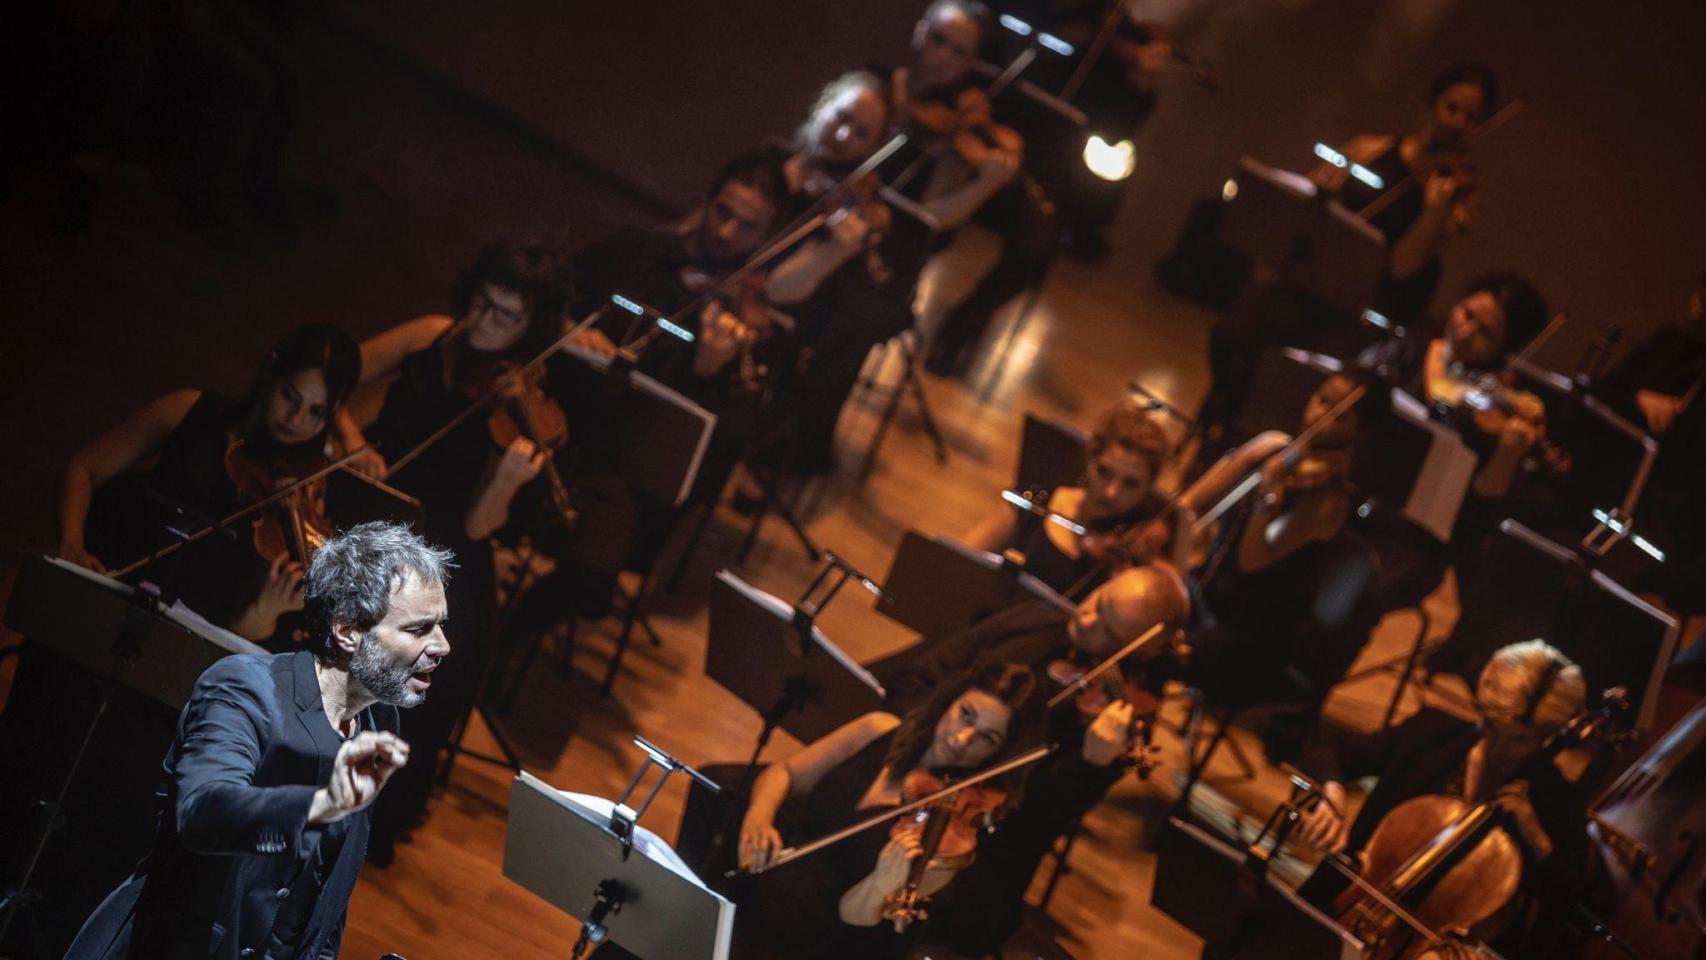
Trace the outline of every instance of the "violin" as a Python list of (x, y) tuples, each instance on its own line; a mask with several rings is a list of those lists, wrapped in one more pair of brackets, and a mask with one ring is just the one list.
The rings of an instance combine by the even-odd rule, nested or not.
[(554, 454), (568, 443), (569, 435), (568, 419), (561, 406), (544, 392), (542, 385), (543, 367), (520, 368), (507, 361), (486, 363), (462, 384), (463, 391), (472, 398), (497, 390), (501, 393), (488, 416), (488, 435), (499, 450), (506, 449), (519, 438), (526, 438), (539, 450), (545, 452), (542, 474), (546, 479), (553, 506), (567, 525), (574, 525), (576, 514), (569, 490), (556, 465)]
[(770, 337), (775, 324), (774, 314), (764, 294), (769, 278), (764, 271), (751, 271), (719, 286), (715, 278), (695, 267), (684, 267), (678, 275), (687, 290), (717, 306), (713, 322), (726, 326), (723, 330), (735, 338), (740, 347), (737, 370), (739, 386), (748, 393), (762, 393), (769, 368), (756, 360), (755, 347)]
[[(253, 540), (256, 553), (271, 562), (285, 556), (295, 563), (305, 563), (322, 544), (333, 535), (334, 527), (326, 513), (324, 480), (320, 479), (288, 491), (253, 519)], [(264, 500), (274, 496), (282, 489), (298, 483), (302, 476), (314, 472), (320, 464), (302, 465), (286, 462), (264, 462), (250, 455), (240, 437), (227, 446), (224, 463), (227, 474), (242, 497), (252, 501)]]
[[(892, 922), (898, 933), (913, 922), (926, 919), (928, 895), (922, 892), (923, 882), (930, 873), (955, 873), (974, 862), (979, 834), (991, 825), (993, 815), (1007, 800), (1006, 792), (996, 787), (971, 785), (920, 807), (893, 822), (890, 831), (891, 838), (915, 832), (920, 838), (924, 851), (911, 864), (907, 880), (901, 889), (885, 897), (881, 915)], [(903, 780), (903, 803), (911, 804), (942, 791), (952, 784), (949, 780), (924, 770), (913, 770)]]
[(975, 87), (967, 87), (959, 92), (952, 102), (920, 99), (909, 104), (908, 111), (911, 124), (932, 134), (948, 145), (967, 167), (975, 170), (984, 167), (998, 152), (1016, 157), (1023, 153), (1024, 141), (1022, 135), (1012, 128), (994, 121), (991, 102), (985, 91)]
[(1455, 362), (1446, 362), (1442, 346), (1437, 344), (1430, 350), (1427, 362), (1427, 393), (1434, 406), (1448, 421), (1473, 423), (1477, 429), (1490, 435), (1498, 435), (1509, 418), (1525, 421), (1537, 431), (1536, 448), (1544, 465), (1557, 473), (1568, 469), (1569, 454), (1546, 437), (1545, 403), (1536, 393), (1518, 388), (1511, 383), (1509, 372), (1473, 370)]

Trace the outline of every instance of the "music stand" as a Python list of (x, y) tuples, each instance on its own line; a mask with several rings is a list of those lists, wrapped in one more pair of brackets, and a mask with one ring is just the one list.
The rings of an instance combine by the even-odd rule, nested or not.
[[(729, 956), (735, 906), (705, 886), (658, 835), (636, 823), (669, 775), (683, 771), (715, 792), (717, 785), (639, 737), (634, 738), (649, 756), (622, 796), (615, 801), (559, 791), (524, 771), (512, 783), (506, 832), (503, 874), (565, 913), (583, 919), (582, 932), (570, 956), (584, 958), (589, 948), (608, 939), (643, 959), (724, 960)], [(637, 811), (626, 804), (649, 769), (656, 764), (664, 770)]]
[(582, 364), (588, 376), (595, 374), (602, 378), (603, 403), (594, 402), (599, 422), (589, 454), (610, 464), (617, 474), (642, 493), (659, 502), (678, 507), (689, 497), (718, 418), (685, 396), (622, 361), (570, 345), (561, 352)]
[(1073, 484), (1081, 475), (1089, 438), (1083, 431), (1063, 422), (1038, 416), (1027, 411), (1023, 422), (1014, 488), (1020, 490), (1050, 490)]
[(780, 727), (804, 743), (814, 741), (848, 721), (880, 707), (885, 692), (872, 675), (826, 637), (813, 621), (816, 611), (803, 610), (752, 586), (731, 571), (719, 571), (711, 589), (706, 674), (757, 712), (766, 722), (753, 755), (754, 764), (773, 730)]
[[(1656, 716), (1663, 678), (1675, 655), (1681, 632), (1681, 618), (1638, 597), (1603, 570), (1589, 566), (1576, 549), (1555, 542), (1511, 518), (1500, 523), (1500, 532), (1529, 549), (1512, 552), (1511, 561), (1538, 564), (1544, 576), (1531, 581), (1547, 583), (1552, 589), (1550, 595), (1528, 599), (1527, 603), (1551, 606), (1550, 631), (1546, 639), (1578, 663), (1592, 690), (1622, 685), (1635, 705), (1633, 725), (1638, 730), (1650, 729)], [(1485, 641), (1495, 647), (1532, 638), (1523, 628), (1528, 622), (1520, 605), (1511, 616), (1495, 622), (1494, 627), (1506, 629)]]
[[(123, 685), (177, 710), (187, 701), (202, 673), (218, 660), (233, 653), (265, 653), (260, 647), (212, 624), (178, 602), (165, 607), (154, 594), (57, 558), (33, 557), (21, 567), (5, 612), (5, 624), (37, 643), (104, 678), (101, 694), (55, 796), (42, 804), (44, 814), (15, 885), (7, 887), (0, 901), (0, 942), (16, 918), (22, 917), (35, 945), (45, 958), (45, 942), (31, 907), (40, 895), (31, 885), (74, 780), (115, 691)], [(168, 528), (175, 535), (184, 540), (182, 532)]]
[(1244, 156), (1227, 192), (1230, 197), (1220, 227), (1220, 239), (1231, 249), (1273, 268), (1282, 278), (1349, 316), (1358, 316), (1370, 302), (1386, 266), (1387, 253), (1384, 235), (1301, 175), (1270, 167)]
[(884, 582), (884, 593), (876, 605), (879, 612), (927, 638), (943, 638), (959, 632), (990, 612), (1023, 599), (1038, 599), (1059, 609), (1072, 610), (1071, 602), (1006, 558), (968, 547), (942, 535), (927, 536), (910, 529), (903, 537)]
[[(1176, 817), (1169, 817), (1158, 841), (1151, 904), (1205, 941), (1205, 956), (1220, 948), (1213, 956), (1239, 960), (1289, 960), (1296, 957), (1338, 958), (1356, 960), (1364, 955), (1364, 945), (1271, 874), (1252, 875), (1248, 869), (1248, 853), (1201, 828)], [(1228, 906), (1229, 893), (1241, 898), (1237, 906)]]

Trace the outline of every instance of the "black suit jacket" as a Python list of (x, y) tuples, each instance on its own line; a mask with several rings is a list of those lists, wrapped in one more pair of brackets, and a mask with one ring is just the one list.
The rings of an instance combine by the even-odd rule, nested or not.
[[(306, 825), (313, 794), (328, 782), (341, 740), (326, 717), (310, 652), (275, 655), (234, 655), (206, 671), (179, 717), (176, 738), (163, 763), (155, 846), (128, 881), (110, 895), (89, 919), (67, 955), (68, 960), (92, 958), (271, 958), (337, 956), (348, 901), (365, 855), (369, 816), (365, 810), (341, 820), (343, 842), (328, 870), (312, 870), (314, 852), (327, 831)], [(396, 731), (397, 708), (377, 704), (362, 714), (361, 729)], [(280, 944), (276, 937), (299, 922), (301, 934), (294, 945)]]

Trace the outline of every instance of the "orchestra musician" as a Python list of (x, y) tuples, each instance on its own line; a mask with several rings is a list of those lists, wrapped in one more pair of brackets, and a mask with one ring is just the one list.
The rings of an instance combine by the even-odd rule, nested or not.
[[(158, 543), (160, 521), (175, 507), (194, 511), (193, 526), (218, 520), (272, 491), (245, 491), (230, 466), (234, 455), (270, 470), (279, 481), (308, 475), (329, 462), (328, 453), (350, 452), (365, 445), (360, 429), (339, 413), (362, 373), (358, 344), (340, 329), (325, 323), (297, 328), (270, 352), (245, 399), (234, 399), (209, 391), (183, 389), (163, 396), (78, 451), (67, 464), (59, 494), (60, 556), (99, 571), (145, 557)], [(256, 538), (245, 529), (233, 538), (209, 537), (182, 553), (176, 577), (185, 603), (214, 623), (257, 642), (274, 637), (281, 616), (301, 608), (302, 560), (282, 553), (262, 557)]]
[[(1333, 191), (1348, 210), (1360, 214), (1387, 240), (1387, 261), (1369, 306), (1396, 326), (1415, 327), (1433, 298), (1442, 270), (1441, 255), (1447, 243), (1471, 224), (1477, 194), (1470, 137), (1497, 102), (1497, 82), (1490, 68), (1462, 62), (1443, 71), (1428, 88), (1426, 117), (1420, 130), (1402, 135), (1357, 135), (1339, 147), (1347, 159), (1373, 172), (1383, 184), (1377, 189), (1335, 165), (1322, 163), (1311, 175), (1323, 189)], [(1291, 284), (1277, 281), (1255, 284), (1237, 299), (1210, 333), (1210, 359), (1213, 381), (1203, 415), (1210, 426), (1222, 426), (1240, 411), (1263, 349), (1275, 345), (1299, 346), (1345, 358), (1363, 347), (1367, 336), (1357, 322)]]
[[(896, 167), (921, 164), (911, 181), (898, 189), (922, 204), (938, 224), (944, 240), (972, 220), (995, 232), (1003, 240), (1001, 257), (969, 294), (945, 316), (931, 344), (925, 368), (939, 375), (951, 375), (962, 367), (962, 354), (982, 333), (994, 312), (1021, 292), (1043, 281), (1056, 245), (1054, 206), (1034, 180), (1020, 175), (1024, 142), (1012, 129), (991, 127), (989, 101), (969, 75), (993, 23), (987, 8), (976, 0), (935, 0), (914, 27), (909, 63), (887, 75), (901, 127), (925, 147), (922, 161), (914, 154)], [(956, 148), (968, 138), (980, 146), (974, 151)]]
[[(741, 290), (717, 291), (716, 283), (739, 268), (795, 210), (777, 151), (757, 151), (732, 160), (715, 175), (701, 203), (679, 222), (662, 226), (625, 228), (589, 246), (574, 257), (573, 316), (588, 318), (619, 295), (671, 316), (701, 301), (703, 305), (675, 321), (695, 337), (691, 344), (627, 312), (606, 309), (604, 320), (574, 336), (573, 345), (594, 353), (616, 355), (619, 344), (628, 344), (636, 368), (717, 415), (717, 425), (701, 464), (693, 496), (696, 501), (718, 497), (736, 463), (753, 442), (775, 390), (794, 372), (796, 343), (784, 317), (769, 307), (763, 288), (772, 275), (761, 270)], [(638, 557), (656, 554), (677, 515), (672, 505), (653, 502), (624, 482), (596, 451), (625, 441), (609, 434), (609, 403), (602, 378), (567, 357), (549, 362), (549, 391), (569, 408), (577, 450), (589, 452), (563, 467), (575, 491), (577, 519), (573, 536), (561, 547), (558, 567), (532, 585), (516, 608), (512, 626), (525, 635), (562, 620), (566, 613), (600, 619), (609, 611), (618, 573)]]
[(1079, 484), (1049, 491), (1045, 505), (1050, 511), (1084, 526), (1091, 532), (1082, 537), (1061, 526), (1001, 504), (960, 538), (968, 546), (996, 554), (1014, 549), (1022, 552), (1026, 571), (1062, 594), (1095, 586), (1112, 565), (1128, 531), (1137, 531), (1158, 515), (1164, 503), (1154, 486), (1171, 446), (1164, 432), (1142, 408), (1123, 402), (1102, 413), (1086, 444), (1083, 479)]
[(1249, 440), (1209, 469), (1180, 499), (1180, 513), (1189, 518), (1209, 508), (1247, 474), (1260, 473), (1260, 485), (1221, 520), (1213, 546), (1192, 550), (1203, 557), (1194, 580), (1202, 606), (1190, 636), (1191, 654), (1182, 678), (1224, 707), (1276, 704), (1307, 708), (1301, 713), (1275, 715), (1262, 731), (1270, 758), (1292, 755), (1328, 691), (1355, 659), (1373, 625), (1371, 587), (1377, 566), (1371, 552), (1348, 527), (1357, 500), (1349, 478), (1362, 424), (1352, 395), (1358, 379), (1341, 373), (1328, 378), (1310, 396), (1299, 429), (1308, 431), (1343, 402), (1352, 404), (1298, 449), (1285, 432), (1267, 431)]
[(370, 857), (379, 866), (388, 865), (395, 839), (424, 815), (439, 754), (459, 721), (471, 710), (492, 651), (487, 629), (496, 587), (489, 538), (512, 521), (532, 523), (546, 508), (520, 494), (539, 477), (551, 452), (522, 429), (499, 445), (498, 422), (485, 412), (468, 417), (430, 444), (426, 442), (489, 391), (509, 389), (507, 378), (561, 337), (570, 284), (565, 259), (548, 247), (497, 242), (484, 246), (458, 278), (452, 296), (453, 315), (433, 315), (410, 323), (436, 335), (422, 348), (406, 355), (368, 434), (392, 464), (418, 451), (418, 456), (393, 471), (389, 482), (420, 500), (429, 532), (457, 554), (460, 572), (449, 588), (457, 614), (461, 668), (445, 680), (427, 708), (405, 715), (404, 734), (413, 746), (414, 763), (399, 774), (375, 812)]
[[(796, 861), (769, 869), (785, 843), (802, 844), (917, 798), (904, 788), (911, 773), (969, 775), (1036, 743), (1043, 701), (1036, 677), (1024, 666), (992, 660), (947, 676), (908, 711), (867, 713), (763, 770), (755, 782), (739, 824), (738, 859), (741, 866), (762, 872), (737, 897), (736, 958), (813, 956), (865, 960), (903, 957), (918, 925), (900, 934), (883, 915), (884, 901), (903, 886), (921, 849), (918, 833), (872, 828)], [(697, 786), (682, 828), (684, 849), (709, 833), (721, 812)], [(921, 893), (935, 894), (955, 876), (951, 872), (931, 868), (920, 881)]]
[[(1128, 676), (1112, 691), (1097, 686), (1076, 702), (1065, 702), (1049, 714), (1048, 739), (1060, 748), (1029, 772), (1024, 798), (1004, 816), (998, 830), (980, 844), (978, 859), (960, 877), (941, 913), (932, 919), (931, 938), (943, 940), (964, 957), (995, 955), (1020, 924), (1024, 893), (1040, 861), (1058, 837), (1102, 799), (1127, 768), (1120, 762), (1132, 754), (1138, 719), (1154, 710), (1153, 691), (1162, 679), (1159, 673), (1147, 677)], [(943, 676), (985, 659), (1025, 664), (1049, 680), (1050, 694), (1070, 682), (1069, 675), (1122, 649), (1156, 625), (1182, 623), (1190, 612), (1190, 599), (1179, 574), (1163, 562), (1124, 570), (1093, 591), (1070, 614), (1037, 600), (1017, 604), (988, 617), (952, 638), (925, 641), (871, 666), (897, 709), (928, 695)], [(1127, 658), (1128, 662), (1161, 661), (1171, 642), (1162, 633)]]
[[(1580, 669), (1556, 649), (1539, 639), (1499, 648), (1479, 675), (1475, 693), (1478, 716), (1472, 723), (1427, 707), (1397, 726), (1372, 735), (1324, 736), (1305, 750), (1304, 769), (1319, 780), (1324, 800), (1305, 817), (1300, 836), (1326, 852), (1362, 852), (1379, 826), (1404, 800), (1439, 793), (1474, 803), (1493, 801), (1504, 816), (1503, 825), (1526, 852), (1520, 893), (1501, 934), (1491, 944), (1505, 956), (1550, 956), (1549, 941), (1563, 933), (1560, 910), (1569, 907), (1586, 868), (1586, 786), (1573, 782), (1581, 772), (1568, 753), (1549, 757), (1541, 748), (1586, 705), (1587, 689)], [(1344, 882), (1323, 868), (1303, 889), (1320, 903), (1330, 898)], [(1369, 775), (1379, 778), (1353, 818), (1349, 816), (1347, 783)]]
[(403, 527), (377, 522), (358, 525), (321, 545), (307, 568), (305, 599), (312, 634), (309, 647), (286, 654), (228, 656), (204, 672), (180, 715), (176, 737), (165, 757), (157, 794), (159, 829), (153, 848), (131, 877), (92, 914), (66, 956), (70, 958), (335, 957), (368, 836), (368, 808), (410, 756), (410, 745), (398, 735), (398, 711), (424, 702), (436, 671), (451, 649), (443, 629), (448, 617), (444, 587), (453, 556)]
[[(894, 212), (880, 197), (875, 175), (836, 196), (831, 190), (865, 163), (888, 139), (896, 117), (884, 81), (868, 71), (853, 71), (831, 80), (820, 92), (781, 161), (788, 191), (784, 209), (796, 213), (817, 202), (828, 206), (825, 226), (779, 257), (765, 292), (769, 299), (797, 319), (801, 366), (785, 399), (786, 412), (768, 428), (786, 443), (786, 449), (770, 449), (747, 462), (761, 473), (795, 473), (808, 476), (829, 473), (835, 465), (834, 436), (840, 414), (872, 349), (910, 327), (914, 281), (923, 264), (926, 241), (921, 225)], [(743, 500), (751, 502), (756, 491), (749, 487)]]

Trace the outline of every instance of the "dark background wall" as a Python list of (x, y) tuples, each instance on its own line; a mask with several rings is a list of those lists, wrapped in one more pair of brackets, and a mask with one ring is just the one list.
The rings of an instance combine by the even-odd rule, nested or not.
[[(1165, 1), (1134, 4), (1141, 13), (1176, 24), (1180, 46), (1219, 65), (1226, 92), (1211, 96), (1172, 76), (1161, 109), (1143, 135), (1124, 242), (1158, 253), (1167, 246), (1194, 196), (1214, 189), (1243, 152), (1284, 167), (1306, 165), (1312, 143), (1362, 132), (1402, 130), (1418, 121), (1424, 89), (1438, 68), (1457, 59), (1480, 59), (1495, 67), (1506, 95), (1522, 95), (1528, 106), (1480, 151), (1485, 194), (1476, 227), (1453, 249), (1444, 290), (1495, 264), (1519, 267), (1587, 329), (1614, 322), (1637, 330), (1675, 315), (1706, 262), (1706, 183), (1701, 119), (1706, 115), (1706, 5), (1690, 0), (1613, 5), (1577, 0), (1541, 4), (1519, 0), (1275, 0)], [(371, 0), (345, 8), (344, 15), (588, 158), (617, 170), (673, 204), (687, 203), (719, 159), (796, 123), (818, 84), (843, 68), (899, 59), (919, 3), (732, 0), (702, 3), (637, 0), (608, 4), (520, 0), (490, 5)], [(1585, 338), (1580, 329), (1559, 346)]]

